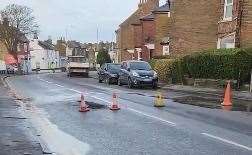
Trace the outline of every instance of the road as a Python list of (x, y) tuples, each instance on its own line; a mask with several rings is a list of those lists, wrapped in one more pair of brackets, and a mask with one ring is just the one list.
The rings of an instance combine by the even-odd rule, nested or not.
[[(7, 80), (9, 85), (16, 93), (25, 98), (21, 104), (27, 116), (37, 129), (38, 135), (43, 143), (49, 150), (58, 154), (67, 155), (119, 155), (137, 154), (144, 155), (204, 155), (252, 155), (252, 114), (248, 112), (228, 111), (217, 109), (211, 109), (178, 103), (174, 102), (171, 98), (179, 96), (186, 96), (186, 94), (169, 91), (165, 93), (166, 99), (166, 107), (158, 109), (153, 107), (153, 102), (156, 91), (149, 89), (130, 89), (113, 85), (99, 84), (96, 79), (88, 78), (69, 78), (63, 73), (58, 73), (54, 74), (43, 74), (11, 77)], [(78, 113), (78, 101), (82, 92), (87, 102), (94, 106), (90, 112), (86, 113)], [(120, 111), (113, 112), (108, 109), (107, 105), (112, 102), (112, 95), (114, 91), (119, 95)]]

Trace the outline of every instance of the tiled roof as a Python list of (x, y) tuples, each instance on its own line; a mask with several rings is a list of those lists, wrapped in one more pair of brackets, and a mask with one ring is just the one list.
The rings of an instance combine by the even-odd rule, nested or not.
[(38, 41), (39, 46), (40, 46), (45, 49), (50, 50), (54, 50), (55, 46), (54, 48), (54, 45), (49, 43), (45, 41)]

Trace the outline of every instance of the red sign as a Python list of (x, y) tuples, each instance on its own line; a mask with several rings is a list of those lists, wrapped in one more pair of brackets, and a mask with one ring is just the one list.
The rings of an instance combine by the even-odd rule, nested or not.
[(10, 54), (6, 54), (4, 57), (4, 60), (6, 65), (15, 64), (17, 63), (17, 60), (13, 57), (14, 56)]

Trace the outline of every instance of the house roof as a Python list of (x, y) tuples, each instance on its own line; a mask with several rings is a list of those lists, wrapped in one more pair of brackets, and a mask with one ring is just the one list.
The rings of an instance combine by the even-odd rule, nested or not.
[(170, 5), (167, 1), (167, 3), (159, 7), (153, 11), (153, 13), (157, 13), (168, 12), (170, 11)]
[(40, 46), (45, 49), (50, 50), (54, 50), (55, 48), (55, 46), (54, 45), (49, 43), (45, 41), (38, 41), (39, 46)]
[(76, 41), (68, 41), (67, 44), (68, 47), (73, 48), (81, 48), (81, 43), (80, 43)]

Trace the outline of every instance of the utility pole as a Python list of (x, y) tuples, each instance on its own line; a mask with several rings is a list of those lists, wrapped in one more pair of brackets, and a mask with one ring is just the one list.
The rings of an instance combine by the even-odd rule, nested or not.
[(252, 92), (252, 69), (251, 71), (251, 76), (250, 89), (251, 94)]
[(97, 37), (96, 35), (97, 39), (96, 37), (97, 41), (97, 51), (98, 53), (99, 43), (99, 30), (97, 25)]

